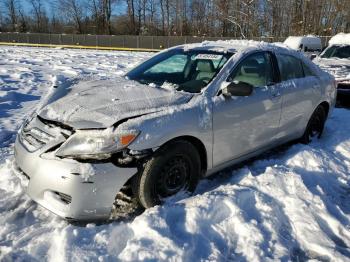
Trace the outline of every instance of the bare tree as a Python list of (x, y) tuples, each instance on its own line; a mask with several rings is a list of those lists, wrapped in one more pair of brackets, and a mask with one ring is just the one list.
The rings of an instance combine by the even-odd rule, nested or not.
[[(301, 35), (308, 34), (329, 35), (343, 31), (350, 32), (350, 17), (349, 0), (55, 0), (55, 9), (50, 11), (50, 28), (56, 32), (61, 32), (68, 28), (75, 28), (69, 32), (106, 34), (165, 35), (229, 36), (233, 37), (248, 38), (263, 36), (285, 37), (289, 35)], [(48, 20), (44, 6), (45, 0), (0, 0), (0, 7), (2, 11), (0, 15), (0, 30), (25, 31), (28, 27), (31, 31), (38, 32), (48, 31)], [(20, 7), (20, 1), (26, 1), (31, 7), (32, 12), (24, 12)], [(125, 5), (127, 8), (124, 14), (120, 12)], [(55, 11), (60, 12), (60, 16)]]
[(12, 31), (17, 31), (18, 23), (17, 25), (18, 19), (19, 2), (16, 0), (2, 0), (2, 2), (5, 12), (6, 12), (10, 22), (10, 26)]
[(92, 15), (93, 21), (96, 28), (97, 33), (110, 34), (112, 33), (111, 22), (112, 9), (113, 5), (116, 1), (112, 0), (91, 0), (90, 3), (90, 8)]
[(138, 34), (136, 27), (135, 12), (135, 0), (127, 0), (127, 4), (128, 16), (130, 21), (131, 27), (131, 32), (134, 34)]
[(83, 21), (86, 17), (86, 6), (87, 6), (86, 2), (79, 0), (57, 0), (57, 4), (61, 12), (65, 17), (68, 21), (72, 20), (76, 29), (77, 33), (81, 33), (80, 34), (84, 32), (83, 25)]
[(40, 32), (44, 32), (48, 30), (47, 26), (48, 20), (46, 14), (45, 9), (43, 5), (42, 0), (29, 0), (30, 5), (31, 4), (35, 22), (35, 31)]

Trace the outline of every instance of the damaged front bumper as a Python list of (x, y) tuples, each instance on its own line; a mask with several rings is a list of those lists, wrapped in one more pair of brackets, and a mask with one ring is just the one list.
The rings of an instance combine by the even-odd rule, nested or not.
[[(15, 168), (18, 174), (22, 175), (27, 182), (26, 188), (26, 192), (33, 200), (52, 212), (63, 218), (77, 220), (83, 220), (104, 219), (109, 218), (116, 195), (122, 187), (133, 175), (137, 173), (137, 168), (125, 168), (119, 167), (112, 163), (103, 163), (89, 164), (81, 163), (75, 160), (61, 159), (56, 158), (45, 153), (48, 145), (33, 151), (29, 150), (23, 141), (20, 133), (17, 137), (14, 148), (15, 154)], [(86, 169), (86, 165), (93, 169), (93, 175), (88, 176), (83, 173)], [(40, 121), (37, 126), (42, 129)]]

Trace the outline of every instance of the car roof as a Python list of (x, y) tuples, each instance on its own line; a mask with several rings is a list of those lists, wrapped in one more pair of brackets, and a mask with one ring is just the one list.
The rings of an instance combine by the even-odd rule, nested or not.
[(178, 46), (175, 48), (183, 49), (187, 51), (189, 50), (206, 51), (210, 51), (222, 53), (237, 53), (257, 50), (266, 51), (278, 51), (283, 53), (292, 52), (295, 56), (296, 52), (287, 46), (282, 43), (272, 43), (262, 42), (250, 40), (219, 40), (217, 41), (206, 41), (199, 43), (187, 44)]
[(251, 52), (258, 51), (270, 51), (279, 54), (287, 55), (291, 55), (300, 59), (309, 66), (313, 68), (318, 72), (320, 70), (310, 59), (303, 55), (303, 53), (295, 50), (280, 42), (272, 43), (262, 42), (250, 40), (220, 40), (216, 41), (205, 41), (201, 43), (187, 44), (174, 47), (174, 48), (186, 50), (211, 51), (221, 53), (232, 53), (239, 58), (242, 55), (247, 54)]

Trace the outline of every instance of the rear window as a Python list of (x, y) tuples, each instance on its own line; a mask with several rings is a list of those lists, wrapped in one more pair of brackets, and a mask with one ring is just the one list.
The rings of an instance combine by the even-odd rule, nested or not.
[(304, 76), (303, 68), (302, 64), (300, 60), (290, 55), (278, 54), (276, 56), (278, 61), (278, 65), (281, 75), (281, 81), (285, 81), (293, 79), (303, 78)]

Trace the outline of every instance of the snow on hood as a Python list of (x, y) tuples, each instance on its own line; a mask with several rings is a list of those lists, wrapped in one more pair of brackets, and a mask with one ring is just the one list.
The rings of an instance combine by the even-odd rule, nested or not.
[(314, 61), (314, 63), (318, 65), (321, 69), (331, 74), (335, 77), (337, 81), (346, 81), (350, 80), (350, 59), (330, 58), (325, 58), (317, 57)]
[(121, 120), (139, 115), (147, 114), (160, 111), (171, 105), (179, 105), (187, 102), (191, 99), (192, 95), (186, 93), (169, 90), (152, 86), (143, 85), (133, 81), (122, 78), (116, 78), (118, 79), (102, 80), (83, 81), (72, 87), (72, 91), (64, 97), (44, 107), (39, 113), (42, 118), (57, 121), (77, 129), (92, 128), (103, 128), (111, 126)]

